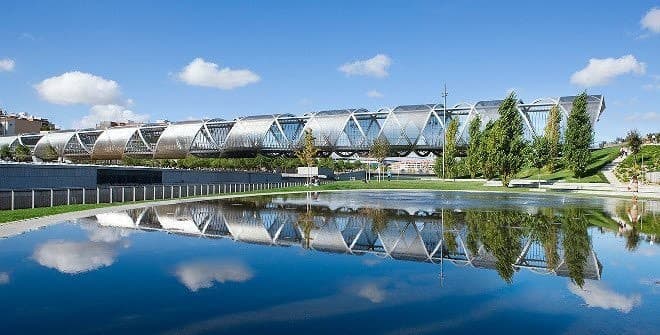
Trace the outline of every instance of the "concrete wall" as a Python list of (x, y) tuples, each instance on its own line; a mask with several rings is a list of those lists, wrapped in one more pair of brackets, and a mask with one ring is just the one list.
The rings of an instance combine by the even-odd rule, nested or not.
[(281, 182), (282, 180), (281, 174), (277, 173), (247, 172), (221, 171), (184, 170), (176, 170), (164, 169), (162, 177), (164, 185), (165, 184), (201, 183), (199, 184), (209, 183), (270, 183)]
[(45, 165), (23, 164), (0, 164), (0, 189), (18, 189), (41, 188), (55, 188), (82, 187), (95, 188), (97, 181), (97, 171), (95, 166), (79, 166), (71, 167), (64, 165)]

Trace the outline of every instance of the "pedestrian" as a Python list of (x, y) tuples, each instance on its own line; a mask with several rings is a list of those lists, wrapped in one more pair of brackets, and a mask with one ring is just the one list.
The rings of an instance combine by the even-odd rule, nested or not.
[(633, 197), (636, 199), (639, 188), (639, 183), (637, 175), (635, 175), (637, 174), (633, 175), (629, 183), (628, 188), (629, 191), (633, 192)]

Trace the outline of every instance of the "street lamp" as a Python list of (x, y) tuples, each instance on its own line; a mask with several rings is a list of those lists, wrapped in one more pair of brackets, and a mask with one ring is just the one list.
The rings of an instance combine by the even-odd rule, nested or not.
[(444, 99), (443, 108), (443, 140), (442, 161), (442, 177), (444, 182), (445, 176), (445, 155), (446, 133), (447, 129), (446, 120), (446, 103), (447, 105), (446, 99), (448, 94), (447, 91), (446, 84), (444, 84), (444, 89), (442, 95)]

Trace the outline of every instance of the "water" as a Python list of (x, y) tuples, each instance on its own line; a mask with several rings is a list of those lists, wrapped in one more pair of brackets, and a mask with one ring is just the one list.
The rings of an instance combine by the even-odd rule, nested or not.
[(87, 334), (127, 333), (214, 334), (284, 334), (292, 331), (318, 334), (357, 333), (409, 334), (446, 332), (471, 334), (478, 333), (656, 333), (660, 325), (660, 249), (654, 237), (660, 230), (660, 204), (651, 202), (531, 195), (507, 195), (443, 192), (349, 192), (257, 197), (189, 203), (107, 213), (71, 222), (55, 223), (44, 228), (0, 240), (0, 322), (3, 334), (54, 333)]

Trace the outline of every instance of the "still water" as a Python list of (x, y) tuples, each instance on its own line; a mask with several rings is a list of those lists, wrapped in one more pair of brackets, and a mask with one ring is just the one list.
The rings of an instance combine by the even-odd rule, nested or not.
[(449, 192), (352, 192), (266, 196), (156, 206), (126, 211), (110, 212), (0, 239), (0, 334), (56, 333), (79, 334), (136, 333), (197, 334), (270, 334), (298, 332), (322, 334), (343, 334), (506, 333), (612, 333), (658, 334), (660, 327), (660, 247), (655, 239), (660, 229), (660, 206), (658, 202), (534, 195), (507, 195)]

